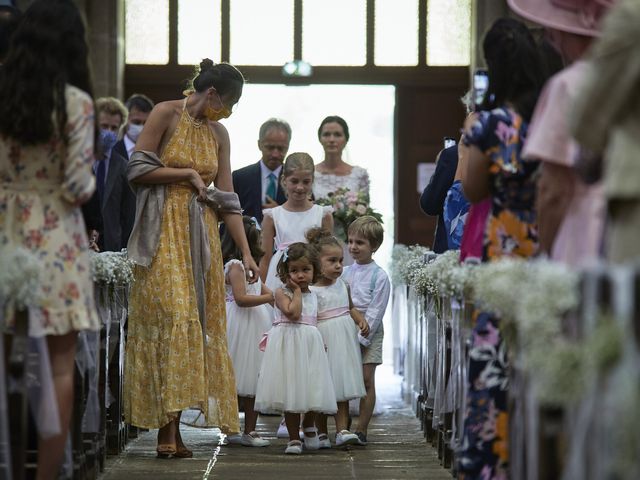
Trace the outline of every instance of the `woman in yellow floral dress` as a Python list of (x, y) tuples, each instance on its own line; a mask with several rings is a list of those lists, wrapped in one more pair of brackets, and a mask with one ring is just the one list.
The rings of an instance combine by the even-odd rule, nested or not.
[[(218, 426), (224, 431), (238, 432), (237, 403), (233, 367), (227, 350), (224, 282), (217, 214), (212, 208), (201, 207), (211, 259), (204, 286), (205, 321), (200, 317), (197, 290), (191, 258), (189, 204), (195, 193), (198, 200), (204, 200), (211, 181), (218, 190), (232, 192), (228, 132), (217, 120), (228, 117), (241, 95), (244, 81), (241, 73), (229, 64), (216, 64), (205, 58), (200, 65), (200, 71), (193, 81), (193, 92), (184, 99), (159, 103), (152, 111), (136, 145), (136, 150), (161, 157), (157, 167), (137, 177), (129, 170), (129, 178), (135, 188), (160, 187), (164, 196), (158, 227), (159, 233), (147, 264), (137, 265), (129, 303), (128, 335), (125, 365), (125, 417), (127, 422), (144, 428), (158, 428), (158, 456), (190, 457), (193, 453), (185, 447), (180, 437), (179, 422), (182, 409), (193, 408), (201, 409), (206, 426)], [(252, 259), (239, 214), (223, 213), (222, 217), (245, 259), (245, 269), (257, 278), (257, 267)], [(144, 223), (152, 209), (144, 209), (138, 193), (136, 221), (132, 237), (149, 235)]]

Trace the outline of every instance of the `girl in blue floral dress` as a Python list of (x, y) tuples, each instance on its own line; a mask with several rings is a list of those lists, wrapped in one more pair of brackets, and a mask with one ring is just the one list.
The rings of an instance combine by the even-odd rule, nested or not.
[[(521, 155), (529, 121), (538, 95), (546, 78), (546, 73), (534, 40), (525, 25), (513, 19), (498, 19), (484, 38), (483, 47), (490, 78), (489, 96), (485, 102), (486, 110), (468, 118), (465, 127), (465, 142), (469, 147), (468, 167), (463, 182), (465, 196), (474, 204), (490, 196), (492, 204), (485, 228), (483, 243), (483, 261), (491, 261), (506, 256), (530, 257), (537, 252), (538, 242), (534, 205), (535, 201), (535, 175), (539, 163), (522, 161)], [(476, 311), (470, 356), (467, 401), (463, 437), (458, 458), (460, 479), (508, 479), (508, 430), (509, 420), (507, 410), (509, 368), (507, 350), (500, 332), (500, 319), (486, 312)]]

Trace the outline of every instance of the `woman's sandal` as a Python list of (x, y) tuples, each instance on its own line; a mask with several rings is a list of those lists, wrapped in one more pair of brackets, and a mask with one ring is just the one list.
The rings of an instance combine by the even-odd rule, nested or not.
[(166, 459), (177, 454), (177, 449), (175, 444), (159, 444), (156, 449), (157, 453), (157, 458), (162, 458)]
[(193, 458), (193, 451), (187, 448), (184, 444), (182, 440), (179, 428), (179, 421), (177, 421), (175, 438), (176, 442), (176, 452), (173, 457), (180, 458)]

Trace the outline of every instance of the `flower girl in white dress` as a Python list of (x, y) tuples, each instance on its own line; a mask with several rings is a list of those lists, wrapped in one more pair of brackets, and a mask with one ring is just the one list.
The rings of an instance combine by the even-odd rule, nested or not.
[[(239, 406), (243, 407), (245, 418), (244, 433), (227, 437), (228, 443), (254, 447), (269, 446), (269, 441), (260, 437), (255, 430), (258, 414), (254, 407), (258, 377), (264, 354), (257, 348), (262, 335), (271, 328), (273, 310), (267, 305), (273, 301), (273, 293), (259, 280), (251, 285), (247, 281), (241, 253), (235, 244), (228, 230), (225, 230), (221, 245), (223, 258), (225, 262), (224, 270), (225, 276), (227, 327), (227, 336), (229, 352), (234, 367)], [(244, 215), (243, 225), (253, 258), (258, 260), (263, 253), (260, 247), (261, 241), (260, 228), (256, 219)]]
[(286, 284), (275, 292), (274, 324), (268, 335), (263, 362), (259, 376), (255, 404), (256, 410), (265, 413), (284, 412), (290, 440), (284, 453), (299, 454), (303, 451), (299, 432), (300, 414), (304, 414), (303, 426), (305, 450), (316, 450), (320, 448), (317, 430), (314, 425), (316, 413), (336, 414), (337, 406), (326, 353), (321, 334), (317, 328), (317, 299), (315, 294), (309, 290), (309, 285), (314, 281), (319, 271), (316, 251), (306, 243), (296, 242), (284, 250), (277, 269), (281, 281)]
[[(276, 267), (285, 248), (295, 242), (306, 242), (305, 233), (311, 228), (321, 226), (329, 231), (333, 231), (332, 207), (316, 205), (310, 199), (312, 194), (314, 177), (314, 165), (312, 157), (306, 153), (291, 153), (286, 159), (283, 167), (282, 184), (288, 200), (282, 205), (271, 209), (264, 210), (262, 247), (265, 253), (260, 263), (261, 277), (266, 285), (274, 291), (283, 285), (276, 273)], [(274, 255), (274, 245), (276, 250)]]
[[(307, 235), (308, 243), (318, 251), (321, 272), (318, 280), (311, 289), (318, 297), (318, 329), (322, 335), (326, 348), (338, 409), (335, 419), (336, 425), (335, 444), (339, 446), (359, 443), (357, 435), (348, 431), (349, 411), (349, 400), (358, 399), (367, 395), (363, 379), (361, 352), (358, 337), (358, 332), (366, 336), (370, 327), (361, 313), (354, 309), (348, 286), (340, 277), (343, 270), (343, 246), (330, 232), (320, 228), (308, 230)], [(326, 415), (319, 415), (316, 420), (321, 448), (330, 448)]]

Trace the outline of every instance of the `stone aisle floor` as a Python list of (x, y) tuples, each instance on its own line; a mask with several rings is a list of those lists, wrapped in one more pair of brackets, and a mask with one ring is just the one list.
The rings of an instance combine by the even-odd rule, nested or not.
[(274, 438), (280, 417), (260, 417), (258, 432), (273, 443), (267, 448), (251, 448), (239, 446), (222, 446), (214, 431), (183, 427), (181, 431), (186, 444), (195, 451), (193, 459), (169, 459), (163, 460), (155, 458), (156, 431), (150, 431), (129, 443), (125, 452), (119, 456), (110, 458), (100, 480), (152, 480), (185, 479), (219, 480), (262, 479), (336, 480), (345, 479), (384, 480), (406, 479), (451, 480), (451, 473), (440, 466), (434, 450), (425, 441), (416, 418), (409, 407), (400, 400), (399, 379), (390, 373), (390, 368), (381, 367), (376, 378), (379, 388), (377, 411), (382, 412), (372, 419), (368, 434), (369, 445), (365, 447), (334, 448), (315, 452), (304, 452), (299, 456), (283, 455), (287, 440)]

